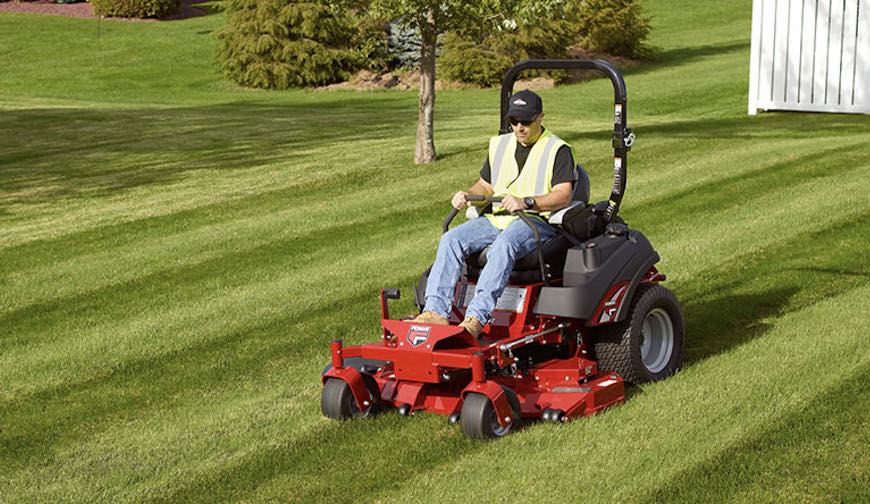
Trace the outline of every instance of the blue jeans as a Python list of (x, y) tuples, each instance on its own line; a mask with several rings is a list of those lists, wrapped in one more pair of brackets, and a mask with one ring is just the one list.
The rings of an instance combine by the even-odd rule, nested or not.
[[(440, 240), (435, 260), (427, 282), (424, 310), (431, 311), (447, 317), (451, 311), (455, 286), (461, 274), (465, 259), (470, 255), (491, 245), (484, 268), (480, 273), (474, 296), (466, 311), (466, 316), (473, 316), (483, 323), (487, 323), (505, 287), (516, 260), (535, 250), (536, 244), (533, 232), (523, 221), (516, 219), (502, 232), (485, 217), (479, 217), (468, 221), (448, 231)], [(536, 218), (532, 218), (538, 227), (542, 243), (555, 236), (555, 230), (548, 224)]]

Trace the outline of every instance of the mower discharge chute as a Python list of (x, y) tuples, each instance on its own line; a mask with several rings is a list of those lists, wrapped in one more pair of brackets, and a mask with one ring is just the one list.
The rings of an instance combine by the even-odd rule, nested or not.
[[(538, 249), (516, 262), (508, 284), (479, 340), (457, 325), (474, 293), (475, 282), (486, 260), (486, 250), (468, 257), (466, 272), (457, 283), (449, 325), (433, 325), (389, 318), (388, 301), (399, 297), (398, 289), (380, 290), (381, 337), (379, 342), (345, 347), (339, 339), (331, 342), (331, 363), (323, 370), (322, 414), (335, 419), (363, 417), (390, 406), (405, 416), (421, 410), (448, 416), (450, 423), (460, 423), (464, 432), (474, 438), (499, 437), (517, 429), (525, 418), (557, 423), (592, 414), (624, 401), (624, 380), (634, 383), (660, 380), (676, 372), (681, 365), (684, 329), (682, 311), (674, 295), (659, 284), (666, 277), (657, 271), (658, 254), (641, 232), (629, 228), (617, 215), (625, 189), (628, 154), (635, 136), (626, 126), (626, 98), (624, 81), (618, 70), (603, 60), (527, 60), (512, 67), (506, 74), (501, 89), (501, 134), (511, 131), (506, 114), (515, 79), (525, 69), (594, 69), (609, 77), (614, 87), (614, 183), (609, 201), (589, 205), (589, 179), (581, 165), (572, 204), (549, 217), (558, 234), (542, 244), (528, 214), (517, 212), (538, 236)], [(415, 289), (416, 305), (422, 310), (428, 270)], [(458, 211), (453, 208), (442, 225), (445, 232)], [(468, 197), (490, 205), (501, 198)]]

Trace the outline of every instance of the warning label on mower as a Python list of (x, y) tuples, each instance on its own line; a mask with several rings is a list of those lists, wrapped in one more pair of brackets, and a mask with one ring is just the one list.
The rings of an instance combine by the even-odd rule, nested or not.
[(428, 339), (431, 328), (430, 326), (416, 325), (411, 325), (407, 334), (407, 340), (414, 348), (426, 342)]
[[(513, 311), (517, 313), (522, 312), (527, 291), (525, 288), (507, 287), (497, 301), (495, 308), (497, 310), (502, 310)], [(475, 295), (475, 284), (467, 284), (462, 289), (460, 294), (461, 306), (467, 307)]]

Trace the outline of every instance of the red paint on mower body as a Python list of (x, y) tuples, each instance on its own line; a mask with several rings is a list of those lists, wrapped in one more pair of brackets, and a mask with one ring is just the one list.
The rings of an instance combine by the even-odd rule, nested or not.
[[(531, 308), (542, 283), (511, 287), (525, 290), (523, 300), (517, 311), (496, 310), (492, 322), (485, 327), (479, 341), (457, 325), (430, 325), (405, 320), (381, 319), (382, 335), (380, 342), (346, 347), (337, 342), (332, 343), (332, 366), (323, 376), (324, 383), (331, 378), (342, 379), (349, 384), (358, 410), (365, 411), (371, 398), (382, 406), (399, 408), (405, 414), (422, 411), (446, 415), (458, 414), (467, 395), (471, 393), (482, 394), (491, 400), (499, 426), (504, 427), (511, 423), (513, 412), (504, 388), (513, 391), (519, 401), (522, 418), (540, 419), (546, 411), (559, 411), (559, 421), (590, 415), (624, 400), (624, 382), (618, 374), (600, 372), (596, 362), (588, 358), (580, 321), (554, 317), (533, 315)], [(371, 379), (368, 389), (359, 371), (343, 365), (344, 359), (358, 358), (384, 363), (368, 372)], [(524, 361), (527, 350), (534, 348), (545, 354), (549, 348), (553, 357), (535, 362)], [(386, 296), (381, 292), (382, 314), (388, 315)], [(461, 321), (462, 309), (454, 306), (454, 316)], [(461, 282), (457, 290), (474, 285)]]

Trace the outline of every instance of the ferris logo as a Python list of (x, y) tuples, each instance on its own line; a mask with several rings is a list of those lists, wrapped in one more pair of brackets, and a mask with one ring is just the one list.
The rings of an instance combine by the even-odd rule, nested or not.
[(430, 326), (411, 325), (407, 334), (406, 340), (414, 347), (416, 347), (426, 342), (428, 339), (431, 328)]
[(612, 321), (615, 317), (622, 302), (627, 286), (621, 286), (605, 304), (604, 308), (600, 317), (599, 323), (604, 323)]

